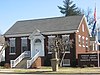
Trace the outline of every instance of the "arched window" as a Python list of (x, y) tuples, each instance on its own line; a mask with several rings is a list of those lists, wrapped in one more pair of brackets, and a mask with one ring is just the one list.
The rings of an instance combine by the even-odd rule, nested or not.
[(40, 39), (36, 39), (35, 42), (36, 43), (41, 43), (41, 40)]

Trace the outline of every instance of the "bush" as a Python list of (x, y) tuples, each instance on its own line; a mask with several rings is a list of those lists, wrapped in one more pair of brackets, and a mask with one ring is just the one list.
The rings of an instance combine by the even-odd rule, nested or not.
[(82, 69), (83, 68), (89, 67), (86, 65), (82, 65)]
[(94, 64), (90, 64), (90, 67), (95, 67), (95, 65)]
[(4, 67), (6, 68), (10, 68), (10, 64), (9, 63), (5, 63)]

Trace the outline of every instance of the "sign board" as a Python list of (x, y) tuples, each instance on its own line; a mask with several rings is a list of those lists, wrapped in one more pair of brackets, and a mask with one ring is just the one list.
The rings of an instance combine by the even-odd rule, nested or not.
[(80, 55), (80, 61), (82, 61), (89, 62), (87, 61), (91, 62), (94, 61), (98, 61), (98, 59), (97, 54), (90, 54), (92, 55), (88, 54), (83, 54), (85, 55)]
[(98, 64), (98, 57), (97, 53), (93, 53), (95, 54), (79, 54), (78, 57), (78, 65), (80, 66), (85, 65), (89, 66), (93, 65), (97, 66)]

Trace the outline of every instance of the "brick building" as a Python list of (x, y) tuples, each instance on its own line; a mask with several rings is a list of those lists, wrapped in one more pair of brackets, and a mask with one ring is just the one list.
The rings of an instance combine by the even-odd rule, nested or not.
[[(89, 31), (87, 26), (87, 22), (84, 15), (79, 15), (81, 16), (77, 16), (59, 17), (50, 18), (40, 19), (31, 20), (17, 21), (4, 35), (6, 41), (9, 42), (9, 46), (6, 49), (5, 53), (6, 59), (5, 57), (6, 63), (11, 63), (11, 67), (18, 67), (22, 68), (23, 66), (29, 68), (35, 65), (35, 67), (38, 67), (42, 65), (44, 66), (48, 66), (51, 65), (50, 60), (52, 57), (52, 52), (50, 48), (51, 43), (49, 42), (58, 35), (60, 38), (65, 39), (66, 39), (66, 43), (67, 43), (72, 40), (73, 40), (73, 42), (72, 47), (68, 46), (67, 45), (66, 51), (62, 65), (63, 66), (76, 66), (78, 63), (78, 54), (85, 53), (89, 51), (90, 40), (89, 35)], [(23, 60), (28, 62), (21, 64), (20, 66), (20, 64)], [(64, 52), (61, 52), (60, 57), (62, 57), (63, 53)], [(37, 62), (38, 61), (40, 62)]]

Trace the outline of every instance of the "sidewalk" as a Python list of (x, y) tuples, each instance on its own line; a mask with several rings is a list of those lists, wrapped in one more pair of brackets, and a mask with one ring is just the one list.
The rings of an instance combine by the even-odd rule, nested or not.
[(47, 72), (52, 72), (52, 70), (50, 69), (0, 69), (0, 74), (45, 74), (46, 73), (47, 75)]
[(14, 71), (9, 69), (0, 69), (0, 74), (3, 73), (7, 74), (10, 73), (14, 73)]
[(94, 67), (90, 68), (72, 68), (66, 67), (57, 69), (60, 70), (56, 72), (52, 71), (53, 70), (49, 67), (48, 69), (48, 67), (44, 68), (44, 67), (40, 69), (0, 69), (0, 74), (100, 74), (100, 68), (92, 68)]

